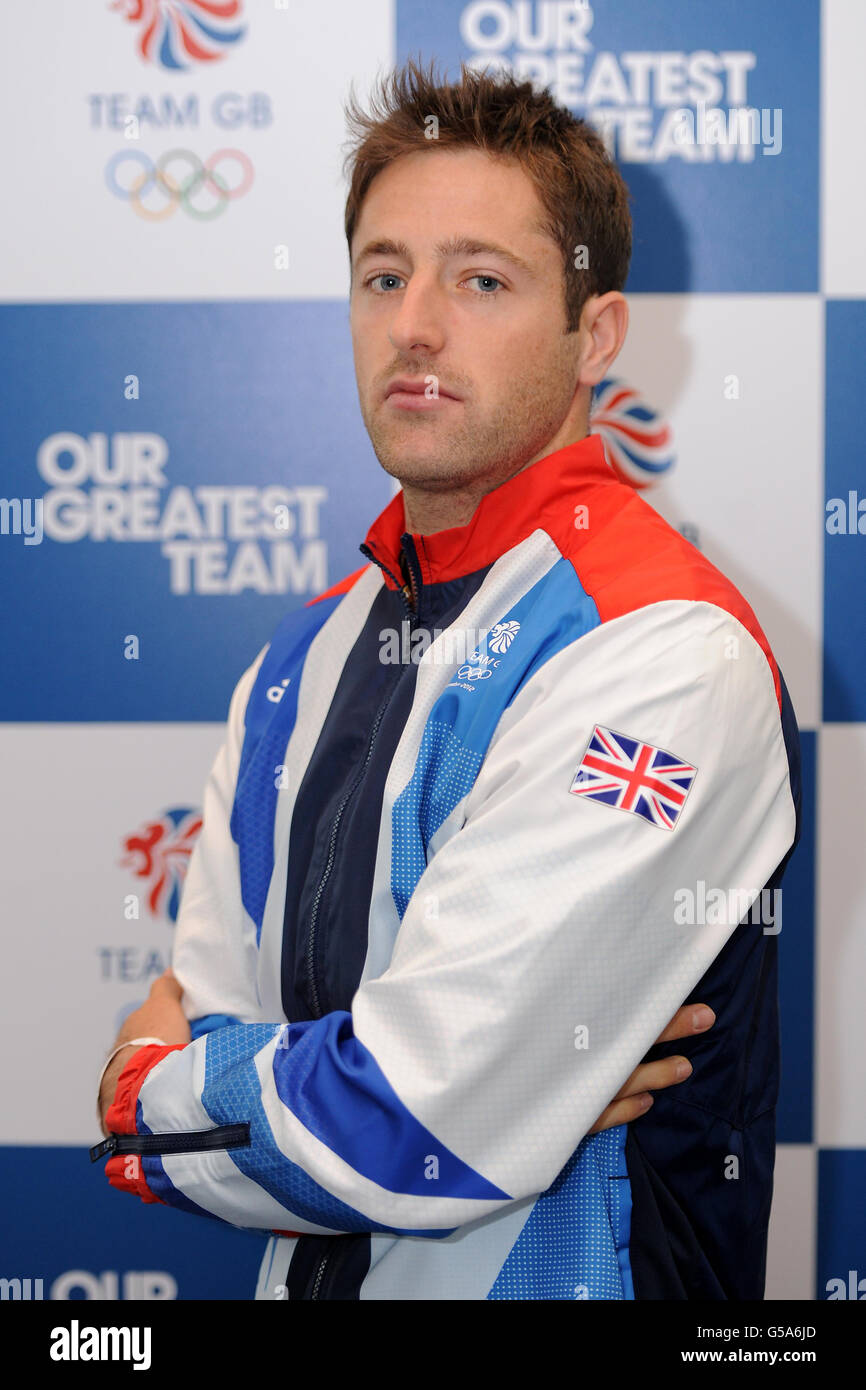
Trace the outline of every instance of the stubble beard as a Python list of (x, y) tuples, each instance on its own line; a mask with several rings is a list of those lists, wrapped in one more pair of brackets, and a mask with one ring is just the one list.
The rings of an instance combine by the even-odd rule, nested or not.
[[(438, 494), (479, 482), (493, 487), (501, 485), (542, 452), (561, 426), (574, 399), (569, 376), (561, 368), (554, 387), (549, 370), (519, 381), (499, 405), (497, 411), (479, 419), (468, 400), (456, 407), (465, 415), (460, 424), (448, 426), (442, 418), (408, 414), (391, 429), (383, 422), (383, 412), (393, 408), (381, 406), (375, 412), (362, 411), (372, 446), (383, 469), (405, 486)], [(408, 438), (410, 446), (400, 444)]]

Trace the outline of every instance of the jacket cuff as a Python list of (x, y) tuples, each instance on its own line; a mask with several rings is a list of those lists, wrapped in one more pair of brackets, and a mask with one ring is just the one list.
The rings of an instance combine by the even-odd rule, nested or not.
[[(106, 1112), (104, 1124), (111, 1134), (137, 1134), (136, 1117), (139, 1091), (146, 1076), (168, 1054), (186, 1045), (179, 1044), (166, 1046), (148, 1045), (140, 1047), (120, 1073), (113, 1102)], [(166, 1204), (151, 1192), (146, 1181), (140, 1155), (116, 1155), (106, 1162), (105, 1172), (112, 1187), (139, 1196), (143, 1202)]]
[(172, 1051), (181, 1049), (185, 1044), (164, 1046), (148, 1045), (140, 1047), (133, 1055), (120, 1074), (112, 1103), (105, 1114), (105, 1125), (109, 1132), (117, 1134), (136, 1134), (136, 1109), (140, 1088), (149, 1071)]

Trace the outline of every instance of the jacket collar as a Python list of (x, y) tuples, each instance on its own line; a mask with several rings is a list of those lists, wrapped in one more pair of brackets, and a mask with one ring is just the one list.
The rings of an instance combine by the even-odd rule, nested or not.
[(360, 550), (382, 568), (387, 588), (402, 589), (401, 560), (408, 540), (413, 541), (424, 586), (455, 579), (485, 568), (540, 528), (555, 537), (573, 529), (574, 507), (601, 483), (616, 483), (616, 477), (606, 461), (600, 436), (592, 434), (548, 455), (484, 496), (467, 524), (426, 535), (406, 533), (403, 491), (396, 494), (370, 527)]

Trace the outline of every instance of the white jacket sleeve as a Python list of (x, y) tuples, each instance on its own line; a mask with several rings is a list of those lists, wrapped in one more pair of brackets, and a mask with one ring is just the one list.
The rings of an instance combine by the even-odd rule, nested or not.
[(184, 990), (183, 1007), (190, 1021), (230, 1018), (244, 1023), (261, 1018), (256, 989), (257, 955), (255, 926), (242, 906), (238, 848), (231, 835), (230, 818), (244, 736), (244, 710), (266, 650), (265, 646), (241, 677), (233, 691), (223, 741), (210, 771), (204, 791), (202, 828), (190, 857), (173, 941), (172, 968)]
[[(223, 1028), (160, 1061), (144, 1079), (139, 1095), (143, 1121), (153, 1134), (247, 1124), (250, 1142), (227, 1153), (191, 1153), (144, 1159), (171, 1180), (163, 1190), (238, 1225), (306, 1231), (386, 1230), (435, 1236), (550, 1187), (588, 1130), (708, 968), (794, 841), (795, 817), (779, 708), (770, 665), (751, 634), (712, 603), (661, 602), (603, 625), (551, 658), (531, 675), (499, 722), (472, 789), (438, 841), (405, 912), (390, 965), (380, 977), (363, 981), (348, 1011), (307, 1023)], [(671, 755), (695, 771), (672, 827), (583, 793), (574, 778), (597, 726)], [(705, 925), (682, 919), (683, 893), (701, 894), (700, 883), (739, 905), (733, 919)], [(208, 1006), (236, 1000), (199, 981), (197, 998)], [(194, 928), (188, 923), (182, 964), (194, 961)]]

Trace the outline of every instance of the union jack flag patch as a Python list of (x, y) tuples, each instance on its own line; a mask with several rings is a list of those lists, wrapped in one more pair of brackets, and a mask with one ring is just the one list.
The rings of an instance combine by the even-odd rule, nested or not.
[(638, 815), (653, 824), (671, 831), (677, 822), (698, 769), (665, 750), (596, 724), (570, 788), (570, 792)]

